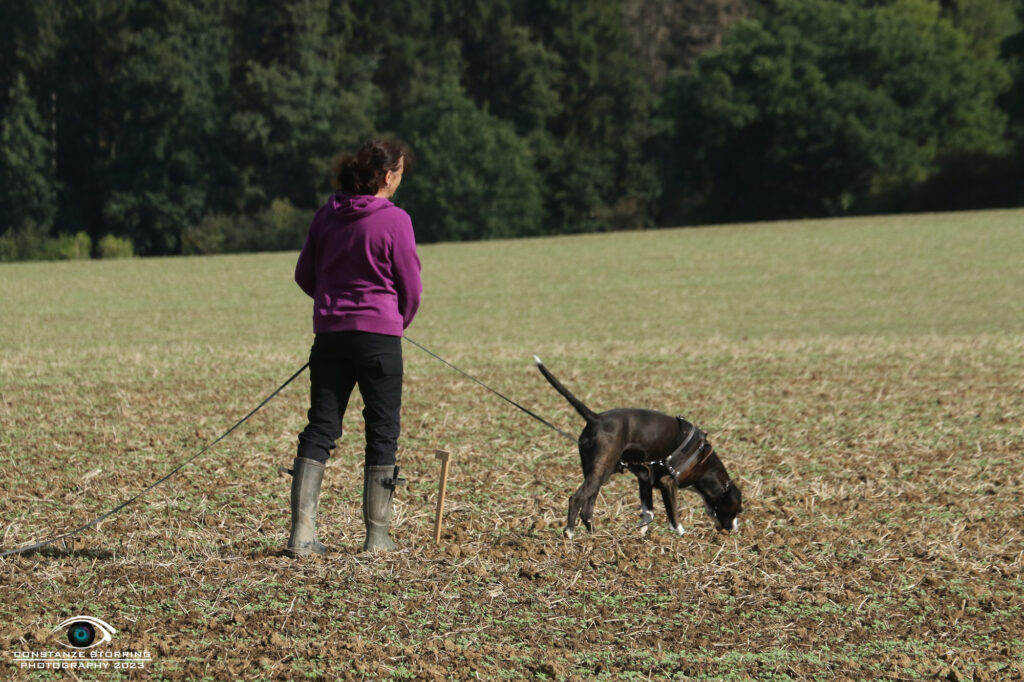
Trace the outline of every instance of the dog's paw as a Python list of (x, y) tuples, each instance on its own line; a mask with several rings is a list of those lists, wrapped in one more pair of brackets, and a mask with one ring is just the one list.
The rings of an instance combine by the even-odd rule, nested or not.
[(670, 530), (677, 534), (681, 537), (685, 535), (685, 531), (684, 527), (680, 525), (676, 526), (670, 526)]
[(564, 529), (563, 533), (566, 538), (570, 540), (572, 540), (574, 536), (574, 531), (568, 527)]
[(638, 531), (641, 536), (646, 536), (650, 527), (649, 524), (643, 524), (638, 527)]

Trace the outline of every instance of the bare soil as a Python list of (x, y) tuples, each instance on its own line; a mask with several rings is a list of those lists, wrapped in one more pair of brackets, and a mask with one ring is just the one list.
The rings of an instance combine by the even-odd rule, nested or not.
[[(359, 400), (350, 407), (344, 441), (327, 469), (320, 515), (321, 537), (332, 549), (324, 559), (292, 560), (282, 556), (288, 525), (288, 481), (275, 468), (288, 463), (305, 408), (305, 382), (290, 388), (224, 443), (138, 502), (72, 541), (0, 561), (0, 650), (9, 652), (2, 676), (25, 680), (67, 675), (19, 669), (13, 652), (58, 650), (51, 629), (67, 616), (88, 614), (105, 620), (119, 630), (107, 648), (151, 653), (147, 669), (76, 673), (80, 678), (213, 679), (1020, 679), (1024, 678), (1024, 461), (1024, 403), (1020, 394), (1024, 349), (1013, 337), (908, 340), (840, 339), (794, 342), (706, 342), (696, 347), (589, 349), (541, 348), (550, 367), (595, 410), (638, 405), (684, 415), (706, 430), (743, 492), (746, 506), (738, 533), (716, 533), (696, 494), (682, 493), (684, 538), (669, 533), (659, 504), (650, 533), (639, 535), (636, 486), (629, 474), (613, 478), (598, 500), (594, 535), (562, 536), (567, 497), (582, 480), (572, 444), (409, 346), (401, 464), (410, 484), (399, 491), (393, 534), (402, 550), (388, 555), (361, 554)], [(210, 442), (272, 389), (295, 368), (277, 356), (249, 358), (251, 372), (170, 358), (136, 358), (70, 382), (38, 369), (11, 374), (0, 395), (7, 463), (0, 473), (4, 550), (65, 531), (116, 505)], [(467, 347), (454, 357), (469, 370), (574, 433), (583, 424), (522, 357), (502, 347), (484, 355)], [(439, 473), (438, 447), (453, 452), (442, 543), (431, 539)]]

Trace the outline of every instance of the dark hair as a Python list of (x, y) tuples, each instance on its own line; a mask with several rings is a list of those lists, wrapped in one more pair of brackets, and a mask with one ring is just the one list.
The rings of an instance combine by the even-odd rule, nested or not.
[(387, 171), (397, 171), (400, 162), (404, 159), (403, 170), (408, 171), (412, 165), (411, 153), (404, 145), (393, 141), (375, 139), (364, 142), (355, 155), (344, 153), (335, 156), (332, 165), (332, 182), (335, 188), (347, 194), (375, 195), (384, 183)]

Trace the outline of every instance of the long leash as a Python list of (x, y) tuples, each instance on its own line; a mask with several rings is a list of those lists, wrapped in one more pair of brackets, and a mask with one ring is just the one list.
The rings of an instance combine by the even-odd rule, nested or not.
[[(307, 362), (252, 410), (220, 436), (159, 479), (119, 505), (81, 526), (61, 535), (23, 547), (0, 552), (0, 558), (32, 552), (72, 537), (87, 529), (91, 528), (135, 502), (176, 474), (186, 466), (210, 450), (252, 417), (309, 367)], [(573, 436), (464, 371), (410, 338), (406, 336), (405, 340), (446, 365), (573, 442), (577, 441)]]
[(423, 346), (407, 336), (402, 337), (407, 341), (462, 375), (466, 377), (525, 413), (536, 420), (557, 432), (574, 443), (578, 440), (575, 437), (546, 420), (520, 404), (512, 400), (468, 373), (453, 365), (443, 358)]
[(71, 531), (50, 539), (24, 547), (0, 552), (0, 558), (7, 556), (35, 551), (52, 544), (69, 538), (85, 530), (94, 526), (133, 503), (177, 473), (187, 465), (211, 449), (248, 420), (267, 404), (304, 371), (309, 366), (308, 362), (269, 395), (256, 407), (215, 440), (198, 452), (187, 459), (161, 478), (148, 486), (134, 496), (107, 512), (87, 523)]

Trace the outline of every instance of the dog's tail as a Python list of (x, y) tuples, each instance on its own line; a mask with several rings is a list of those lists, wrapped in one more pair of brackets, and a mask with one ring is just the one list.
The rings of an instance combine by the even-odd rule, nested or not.
[(577, 398), (555, 378), (551, 372), (546, 368), (541, 360), (538, 356), (534, 355), (533, 358), (537, 365), (539, 370), (547, 380), (576, 410), (589, 424), (597, 420), (597, 415)]

